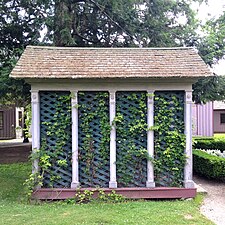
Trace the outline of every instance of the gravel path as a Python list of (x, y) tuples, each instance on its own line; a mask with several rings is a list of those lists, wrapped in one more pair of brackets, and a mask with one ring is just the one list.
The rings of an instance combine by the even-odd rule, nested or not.
[(195, 183), (206, 190), (208, 194), (206, 196), (203, 204), (201, 207), (201, 213), (216, 224), (219, 225), (225, 225), (225, 183), (220, 182), (206, 179), (195, 175), (194, 179)]

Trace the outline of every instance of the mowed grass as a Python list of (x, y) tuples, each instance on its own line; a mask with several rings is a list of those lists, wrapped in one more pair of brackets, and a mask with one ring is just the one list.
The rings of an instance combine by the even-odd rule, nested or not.
[(146, 225), (159, 224), (171, 225), (178, 224), (213, 224), (198, 212), (202, 200), (202, 196), (198, 195), (196, 199), (187, 201), (188, 200), (160, 201), (130, 201), (123, 203), (105, 203), (93, 202), (88, 204), (76, 205), (68, 204), (61, 202), (34, 204), (28, 204), (21, 201), (23, 194), (23, 182), (27, 177), (31, 168), (29, 163), (22, 164), (0, 165), (0, 224), (8, 225), (7, 224), (13, 225), (22, 224), (26, 225), (30, 224), (35, 225), (48, 225), (55, 224), (59, 225), (74, 224), (106, 225), (111, 224), (115, 225), (118, 224), (133, 224), (137, 225), (146, 224)]
[(214, 137), (219, 138), (225, 138), (225, 133), (216, 133), (215, 132)]

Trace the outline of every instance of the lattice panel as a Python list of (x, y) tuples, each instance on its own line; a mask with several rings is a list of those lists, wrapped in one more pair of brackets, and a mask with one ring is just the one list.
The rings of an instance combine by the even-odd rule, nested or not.
[[(169, 128), (170, 131), (175, 131), (175, 130), (182, 134), (184, 133), (184, 92), (182, 91), (159, 91), (155, 93), (154, 110), (154, 114), (156, 118), (160, 110), (166, 109), (167, 110), (171, 110), (169, 111), (174, 113), (173, 114)], [(156, 186), (173, 186), (175, 174), (176, 172), (176, 177), (179, 177), (179, 181), (183, 181), (184, 171), (173, 171), (172, 166), (170, 165), (166, 165), (166, 163), (163, 163), (162, 170), (163, 172), (160, 173), (155, 171), (155, 178)], [(155, 146), (158, 145), (160, 146), (154, 154), (155, 159), (159, 159), (160, 158), (162, 159), (166, 157), (163, 152), (166, 150), (167, 146), (167, 142), (166, 137), (163, 141), (159, 141), (159, 137), (161, 137), (165, 135), (164, 130), (158, 130), (154, 132), (155, 140)], [(162, 99), (168, 103), (162, 106), (159, 102), (158, 98)], [(175, 164), (180, 164), (180, 160), (174, 159)], [(174, 97), (178, 100), (175, 105), (173, 99)], [(180, 186), (183, 186), (182, 182), (180, 182)], [(169, 120), (168, 115), (165, 115)]]
[[(117, 177), (118, 187), (146, 187), (147, 169), (147, 159), (140, 159), (137, 154), (143, 149), (147, 150), (147, 134), (146, 129), (134, 129), (137, 125), (138, 121), (142, 123), (147, 123), (147, 101), (146, 92), (116, 92), (116, 107), (117, 111), (116, 114), (118, 117), (122, 117), (122, 121), (116, 123), (117, 139)], [(144, 107), (139, 103), (141, 99)]]
[(105, 129), (105, 125), (109, 124), (109, 94), (106, 92), (78, 92), (79, 114), (79, 180), (82, 187), (108, 187), (109, 183), (110, 175), (110, 150), (109, 146), (110, 140), (110, 126), (107, 131), (107, 129)]
[[(50, 156), (54, 154), (56, 150), (56, 147), (60, 140), (57, 139), (57, 135), (48, 135), (49, 128), (57, 119), (54, 118), (55, 115), (58, 115), (58, 117), (67, 117), (71, 121), (71, 114), (70, 110), (71, 104), (69, 98), (67, 102), (64, 102), (63, 107), (59, 110), (57, 106), (61, 100), (61, 96), (68, 96), (71, 94), (68, 92), (51, 92), (40, 92), (40, 116), (41, 124), (40, 128), (41, 136), (41, 147), (44, 147)], [(71, 139), (72, 141), (71, 123), (64, 129), (64, 135), (67, 135), (68, 141), (63, 147), (63, 149), (58, 156), (58, 158), (53, 160), (49, 159), (52, 165), (49, 173), (45, 173), (44, 176), (43, 186), (46, 187), (56, 187), (54, 188), (70, 187), (72, 176), (71, 155), (72, 152)], [(57, 160), (66, 160), (68, 166), (64, 167), (58, 165)], [(43, 124), (48, 121), (49, 125)], [(57, 128), (55, 131), (57, 132)]]

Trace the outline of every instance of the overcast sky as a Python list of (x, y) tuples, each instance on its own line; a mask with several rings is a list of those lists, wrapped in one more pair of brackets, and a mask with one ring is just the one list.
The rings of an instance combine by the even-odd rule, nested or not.
[[(218, 18), (225, 10), (225, 0), (208, 0), (208, 5), (204, 4), (201, 4), (199, 8), (198, 15), (199, 19), (203, 21), (203, 22), (210, 18), (214, 18), (212, 17)], [(219, 62), (219, 64), (214, 66), (214, 72), (219, 75), (225, 75), (225, 59)], [(198, 8), (198, 4), (196, 3), (197, 4), (193, 4), (194, 9)]]
[[(208, 5), (204, 3), (200, 5), (199, 11), (198, 14), (200, 19), (205, 20), (213, 17), (217, 17), (218, 18), (222, 13), (225, 9), (225, 0), (208, 0)], [(194, 6), (194, 7), (198, 8), (199, 3), (195, 3)]]

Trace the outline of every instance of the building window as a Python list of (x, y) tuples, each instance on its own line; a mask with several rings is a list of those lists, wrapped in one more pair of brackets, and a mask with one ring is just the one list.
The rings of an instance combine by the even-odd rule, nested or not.
[(220, 123), (223, 124), (225, 123), (225, 113), (221, 113), (220, 116)]
[(0, 129), (3, 129), (3, 111), (0, 111)]

